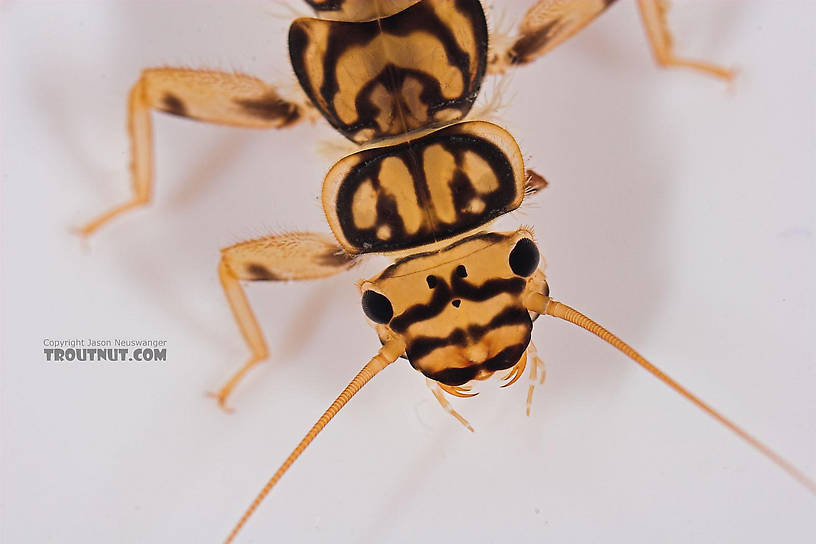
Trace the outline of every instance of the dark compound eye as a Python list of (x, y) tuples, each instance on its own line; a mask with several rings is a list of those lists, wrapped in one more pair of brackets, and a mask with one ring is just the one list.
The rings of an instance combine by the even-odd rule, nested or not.
[(436, 287), (437, 283), (437, 279), (434, 275), (430, 275), (426, 277), (426, 280), (428, 287), (432, 289)]
[(393, 316), (393, 308), (389, 300), (384, 295), (368, 289), (363, 295), (362, 300), (362, 304), (363, 310), (366, 316), (373, 321), (380, 324), (385, 324), (389, 322)]
[(533, 241), (528, 238), (523, 238), (517, 242), (509, 256), (509, 263), (512, 270), (515, 274), (526, 277), (534, 273), (540, 261), (540, 256), (537, 248)]
[(462, 278), (466, 278), (468, 276), (467, 271), (464, 265), (459, 265), (455, 270), (456, 275)]

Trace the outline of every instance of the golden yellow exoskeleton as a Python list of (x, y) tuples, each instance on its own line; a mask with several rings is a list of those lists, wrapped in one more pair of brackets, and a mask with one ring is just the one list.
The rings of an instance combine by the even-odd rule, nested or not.
[[(517, 381), (531, 362), (527, 406), (528, 414), (534, 385), (544, 380), (544, 367), (531, 340), (534, 320), (545, 314), (574, 323), (605, 340), (747, 441), (815, 493), (816, 487), (805, 475), (687, 391), (609, 332), (575, 310), (552, 299), (532, 231), (494, 232), (489, 226), (497, 218), (518, 208), (526, 197), (547, 185), (543, 177), (525, 168), (519, 145), (507, 131), (492, 123), (467, 119), (485, 76), (531, 62), (577, 32), (611, 4), (611, 0), (539, 0), (530, 8), (506, 47), (490, 46), (484, 11), (478, 0), (311, 0), (312, 8), (330, 18), (302, 18), (291, 23), (288, 48), (293, 68), (308, 101), (287, 101), (276, 89), (255, 78), (241, 74), (166, 68), (146, 70), (131, 92), (129, 113), (133, 160), (134, 198), (83, 227), (86, 235), (124, 211), (150, 201), (153, 185), (150, 112), (154, 109), (198, 120), (255, 128), (284, 128), (318, 112), (346, 138), (365, 147), (334, 164), (323, 181), (322, 205), (333, 236), (304, 232), (280, 234), (240, 243), (223, 250), (218, 273), (232, 311), (251, 352), (250, 358), (215, 395), (223, 408), (236, 385), (251, 368), (268, 357), (267, 345), (240, 282), (320, 279), (351, 268), (366, 254), (391, 255), (396, 261), (377, 276), (360, 283), (363, 310), (383, 345), (315, 424), (266, 485), (227, 538), (230, 543), (266, 495), (319, 432), (374, 375), (402, 356), (424, 376), (440, 405), (472, 431), (470, 424), (454, 410), (444, 395), (472, 397), (470, 383), (499, 373), (507, 386)], [(659, 0), (638, 1), (654, 54), (661, 65), (689, 67), (728, 80), (732, 72), (717, 66), (675, 58), (665, 22), (665, 5)]]

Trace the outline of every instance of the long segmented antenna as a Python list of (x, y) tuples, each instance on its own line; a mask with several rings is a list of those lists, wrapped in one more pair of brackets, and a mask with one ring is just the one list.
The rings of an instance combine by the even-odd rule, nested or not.
[(405, 344), (399, 340), (391, 340), (382, 347), (375, 357), (371, 359), (346, 387), (312, 427), (258, 494), (226, 539), (224, 544), (230, 544), (244, 525), (260, 504), (284, 474), (301, 454), (328, 423), (364, 385), (383, 369), (395, 361), (405, 350)]
[(539, 293), (534, 293), (527, 300), (526, 307), (535, 312), (552, 316), (572, 323), (592, 333), (622, 352), (653, 375), (729, 429), (807, 488), (810, 492), (816, 495), (816, 483), (793, 465), (748, 433), (716, 411), (644, 358), (632, 348), (606, 329), (576, 310)]

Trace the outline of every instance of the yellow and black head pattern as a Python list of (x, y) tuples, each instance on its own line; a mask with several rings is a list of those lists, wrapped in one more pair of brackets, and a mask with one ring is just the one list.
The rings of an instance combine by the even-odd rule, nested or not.
[(330, 170), (325, 179), (322, 194), (324, 210), (333, 233), (346, 251), (353, 254), (372, 252), (391, 252), (413, 249), (463, 235), (518, 207), (523, 200), (526, 177), (521, 153), (515, 140), (502, 128), (488, 122), (474, 121), (449, 126), (404, 143), (365, 150), (342, 159)]
[(294, 20), (289, 33), (289, 48), (292, 65), (302, 87), (313, 103), (336, 129), (353, 141), (362, 143), (460, 119), (469, 111), (478, 93), (486, 68), (488, 33), (483, 10), (478, 0), (423, 0), (394, 15), (368, 22), (352, 22), (305, 18)]
[(486, 378), (494, 372), (512, 367), (519, 361), (529, 344), (532, 328), (532, 319), (524, 304), (525, 296), (531, 292), (541, 290), (541, 275), (537, 274), (540, 257), (530, 231), (522, 229), (512, 233), (482, 233), (459, 241), (440, 251), (412, 256), (397, 262), (376, 277), (361, 284), (363, 311), (374, 324), (382, 342), (395, 336), (405, 342), (407, 357), (413, 367), (428, 377), (445, 385), (458, 386), (474, 379)]

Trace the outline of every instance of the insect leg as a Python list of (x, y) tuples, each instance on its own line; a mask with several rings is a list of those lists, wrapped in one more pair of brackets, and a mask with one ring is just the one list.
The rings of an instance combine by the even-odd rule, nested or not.
[(532, 358), (532, 362), (529, 379), (530, 380), (526, 402), (526, 412), (527, 416), (530, 416), (534, 390), (536, 385), (540, 385), (543, 384), (546, 378), (546, 370), (544, 362), (539, 356), (536, 348), (532, 340), (528, 346), (527, 353), (529, 358)]
[(734, 71), (706, 62), (679, 58), (674, 55), (673, 48), (673, 40), (666, 21), (666, 16), (668, 9), (668, 2), (664, 0), (638, 0), (638, 4), (646, 32), (656, 60), (662, 67), (685, 67), (727, 80), (733, 79)]
[(526, 64), (532, 62), (572, 36), (604, 11), (611, 2), (610, 0), (540, 0), (528, 9), (519, 25), (516, 38), (506, 50), (494, 51), (489, 60), (488, 73), (503, 73), (511, 66)]
[[(488, 69), (489, 73), (504, 73), (508, 67), (530, 63), (568, 39), (602, 13), (613, 1), (605, 0), (539, 0), (525, 14), (519, 26), (517, 37), (507, 49), (492, 52)], [(671, 37), (666, 20), (668, 5), (667, 0), (637, 0), (647, 35), (658, 64), (665, 67), (686, 67), (728, 80), (733, 77), (733, 71), (705, 62), (678, 58), (674, 56)]]
[(426, 384), (442, 407), (444, 409), (470, 431), (474, 433), (474, 430), (470, 423), (460, 414), (456, 411), (445, 397), (444, 392), (437, 382), (426, 377)]
[(354, 257), (345, 253), (330, 236), (314, 233), (295, 232), (275, 235), (240, 243), (222, 250), (222, 257), (218, 268), (219, 278), (239, 328), (251, 352), (249, 360), (214, 394), (220, 406), (225, 409), (227, 400), (232, 391), (250, 369), (267, 358), (268, 352), (265, 340), (240, 281), (279, 281), (317, 279), (330, 276), (352, 267), (356, 262)]
[(145, 69), (130, 93), (128, 107), (128, 125), (131, 147), (131, 170), (133, 194), (129, 200), (110, 209), (82, 227), (78, 232), (84, 236), (90, 235), (104, 224), (127, 211), (147, 204), (151, 198), (154, 184), (151, 109), (204, 122), (250, 128), (282, 128), (294, 124), (302, 118), (306, 107), (283, 99), (273, 87), (254, 77), (243, 74), (173, 68)]

